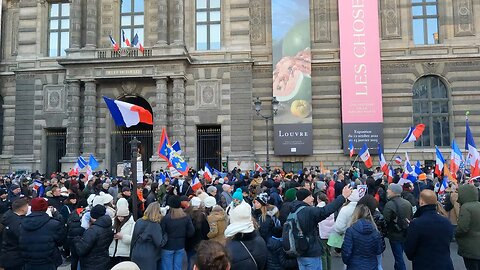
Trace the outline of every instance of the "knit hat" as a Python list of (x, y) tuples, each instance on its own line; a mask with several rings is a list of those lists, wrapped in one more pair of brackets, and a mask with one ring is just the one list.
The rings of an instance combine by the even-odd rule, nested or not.
[(251, 206), (243, 200), (240, 204), (231, 210), (230, 211), (230, 223), (223, 234), (227, 237), (232, 237), (238, 233), (250, 233), (254, 231), (254, 225), (252, 220), (251, 211)]
[(76, 179), (72, 179), (71, 181), (70, 179), (70, 186), (74, 186), (78, 185), (78, 181)]
[(212, 193), (217, 191), (217, 188), (214, 186), (209, 186), (207, 189), (207, 193), (211, 194)]
[(398, 195), (402, 195), (401, 194), (403, 190), (402, 186), (398, 184), (393, 183), (389, 185), (388, 188), (390, 190), (394, 193)]
[(173, 195), (168, 198), (168, 206), (171, 208), (180, 208), (181, 206), (181, 200), (179, 196), (177, 195)]
[(106, 210), (105, 206), (101, 205), (97, 205), (93, 207), (90, 212), (90, 217), (94, 219), (97, 219), (105, 215), (106, 214)]
[(122, 192), (129, 191), (131, 191), (131, 189), (127, 186), (126, 186), (122, 188)]
[(208, 208), (212, 207), (216, 205), (216, 201), (215, 197), (211, 196), (209, 196), (204, 199), (204, 204), (206, 208)]
[(261, 193), (254, 199), (257, 201), (263, 206), (265, 206), (269, 203), (268, 202), (269, 197), (267, 193)]
[(285, 193), (285, 199), (286, 201), (290, 201), (290, 202), (294, 200), (295, 200), (297, 191), (297, 189), (293, 188), (288, 189)]
[(78, 196), (74, 193), (70, 193), (68, 196), (68, 200), (77, 199), (78, 199)]
[(7, 190), (6, 190), (2, 188), (0, 188), (0, 196), (6, 194), (8, 194)]
[(129, 261), (126, 261), (119, 263), (114, 266), (111, 270), (140, 270), (140, 269), (136, 263)]
[(243, 198), (242, 189), (241, 188), (237, 188), (232, 197), (235, 199), (240, 200), (240, 201), (244, 199)]
[(12, 191), (19, 188), (21, 187), (16, 184), (12, 184), (10, 188), (11, 192)]
[(113, 197), (109, 194), (108, 193), (100, 192), (100, 194), (94, 197), (92, 204), (94, 206), (99, 205), (97, 204), (105, 205), (113, 201)]
[(107, 190), (109, 188), (110, 184), (108, 183), (103, 183), (102, 186), (103, 189)]
[(224, 180), (225, 179), (221, 178), (218, 180), (219, 184), (224, 184)]
[(202, 202), (200, 198), (196, 197), (194, 197), (190, 200), (190, 204), (192, 207), (199, 208)]
[(129, 215), (129, 208), (128, 201), (124, 198), (120, 198), (117, 202), (117, 211), (116, 215), (119, 216), (125, 217)]
[(69, 193), (68, 194), (68, 189), (66, 187), (62, 187), (61, 190), (61, 195), (65, 197), (68, 197)]
[(35, 198), (31, 200), (31, 211), (34, 212), (45, 212), (48, 208), (48, 203), (44, 198), (38, 197), (40, 198)]
[(351, 194), (347, 199), (351, 202), (358, 202), (360, 199), (359, 193), (357, 189), (354, 189)]
[(226, 184), (223, 184), (222, 187), (223, 191), (228, 191), (230, 189), (230, 185)]
[(296, 197), (298, 201), (302, 201), (308, 197), (309, 196), (311, 196), (311, 192), (309, 190), (303, 188), (299, 189), (296, 193)]

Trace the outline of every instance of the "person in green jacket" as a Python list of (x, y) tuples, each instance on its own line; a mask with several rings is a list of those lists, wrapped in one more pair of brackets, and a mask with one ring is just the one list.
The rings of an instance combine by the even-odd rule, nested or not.
[(472, 185), (468, 184), (459, 187), (458, 192), (458, 201), (461, 206), (455, 234), (458, 245), (458, 254), (463, 257), (465, 266), (467, 270), (476, 269), (480, 269), (480, 249), (478, 245), (480, 242), (480, 203), (478, 200), (478, 189)]

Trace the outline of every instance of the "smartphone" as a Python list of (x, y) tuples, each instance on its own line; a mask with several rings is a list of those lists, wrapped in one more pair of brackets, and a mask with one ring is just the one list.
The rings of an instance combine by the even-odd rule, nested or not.
[(354, 189), (356, 187), (356, 183), (352, 181), (350, 184), (350, 188)]

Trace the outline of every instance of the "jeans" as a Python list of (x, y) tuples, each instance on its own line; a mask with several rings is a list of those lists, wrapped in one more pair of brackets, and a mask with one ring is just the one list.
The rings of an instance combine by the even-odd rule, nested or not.
[(194, 250), (188, 250), (187, 252), (186, 250), (187, 260), (187, 270), (192, 270), (193, 268), (194, 258), (195, 260), (196, 255), (196, 251)]
[(467, 270), (480, 270), (480, 260), (472, 259), (467, 258), (463, 257), (465, 266)]
[(297, 260), (299, 268), (299, 270), (322, 270), (322, 262), (321, 257), (298, 257)]
[(175, 250), (170, 250), (162, 249), (161, 254), (161, 260), (162, 270), (182, 270), (182, 265), (183, 257), (185, 253), (185, 249)]
[(397, 270), (406, 270), (406, 266), (404, 262), (403, 251), (404, 253), (404, 242), (400, 241), (395, 241), (389, 240), (392, 252), (395, 260), (394, 269)]

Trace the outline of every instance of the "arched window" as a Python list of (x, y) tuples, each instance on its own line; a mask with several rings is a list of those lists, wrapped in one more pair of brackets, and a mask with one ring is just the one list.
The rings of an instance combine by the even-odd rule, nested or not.
[(426, 127), (422, 137), (417, 141), (415, 142), (415, 146), (431, 146), (435, 145), (440, 146), (450, 146), (449, 104), (448, 92), (447, 88), (440, 78), (436, 76), (426, 76), (421, 78), (414, 84), (413, 91), (413, 116), (414, 124), (424, 123)]

